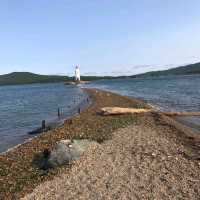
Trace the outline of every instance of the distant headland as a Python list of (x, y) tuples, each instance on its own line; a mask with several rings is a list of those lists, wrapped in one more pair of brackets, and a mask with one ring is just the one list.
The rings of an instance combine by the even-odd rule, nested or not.
[[(44, 83), (57, 83), (61, 82), (65, 83), (69, 83), (74, 81), (74, 77), (65, 76), (53, 75), (41, 75), (28, 72), (14, 72), (12, 73), (6, 74), (4, 75), (0, 75), (0, 86), (5, 85), (16, 85), (25, 84)], [(81, 76), (81, 80), (85, 82), (87, 82), (102, 79), (107, 79), (112, 77), (104, 76), (106, 77), (88, 76)]]
[[(66, 82), (64, 83), (72, 82), (74, 81), (74, 77), (65, 76), (53, 75), (41, 75), (28, 72), (13, 72), (13, 73), (2, 75), (0, 75), (0, 85), (15, 85), (24, 84), (43, 83), (47, 83)], [(192, 64), (184, 66), (173, 68), (168, 70), (158, 71), (153, 71), (141, 74), (129, 76), (116, 76), (118, 77), (110, 76), (81, 76), (81, 80), (85, 82), (87, 82), (104, 79), (128, 78), (137, 78), (156, 77), (160, 76), (179, 75), (185, 75), (200, 74), (200, 63), (194, 63), (196, 64)]]

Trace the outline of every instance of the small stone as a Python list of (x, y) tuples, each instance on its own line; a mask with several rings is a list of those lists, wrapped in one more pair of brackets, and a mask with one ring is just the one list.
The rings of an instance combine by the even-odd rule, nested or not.
[(162, 162), (164, 159), (165, 161), (165, 157), (161, 157)]

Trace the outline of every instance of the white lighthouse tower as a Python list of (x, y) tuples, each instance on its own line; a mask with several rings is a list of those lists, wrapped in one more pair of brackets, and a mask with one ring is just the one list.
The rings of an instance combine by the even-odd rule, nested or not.
[(80, 70), (78, 64), (75, 68), (75, 80), (76, 82), (80, 82)]

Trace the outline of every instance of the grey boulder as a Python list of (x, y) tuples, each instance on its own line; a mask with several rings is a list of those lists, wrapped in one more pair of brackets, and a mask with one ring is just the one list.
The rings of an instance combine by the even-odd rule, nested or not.
[(80, 157), (87, 149), (91, 144), (96, 144), (96, 142), (84, 139), (85, 140), (73, 140), (73, 142), (70, 140), (62, 140), (57, 143), (55, 147), (50, 154), (48, 161), (48, 165), (52, 168), (54, 168), (58, 166), (71, 164), (74, 161), (79, 159)]

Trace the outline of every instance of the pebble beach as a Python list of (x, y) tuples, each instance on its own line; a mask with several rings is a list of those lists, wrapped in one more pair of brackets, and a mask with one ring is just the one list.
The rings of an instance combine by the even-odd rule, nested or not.
[[(199, 189), (200, 179), (199, 171), (200, 169), (200, 138), (197, 134), (193, 134), (183, 126), (177, 122), (164, 116), (150, 113), (144, 114), (131, 114), (115, 116), (102, 116), (98, 114), (99, 110), (103, 107), (110, 106), (116, 106), (136, 108), (148, 108), (148, 105), (139, 100), (118, 95), (110, 92), (106, 92), (94, 89), (84, 89), (89, 94), (92, 104), (78, 115), (69, 120), (66, 120), (63, 126), (42, 134), (30, 141), (21, 145), (5, 154), (0, 156), (0, 199), (17, 199), (21, 198), (28, 199), (199, 199), (200, 187)], [(63, 139), (90, 139), (99, 143), (95, 145), (91, 145), (81, 158), (69, 166), (65, 166), (46, 172), (40, 170), (35, 167), (32, 162), (35, 155), (47, 148), (50, 150), (57, 144), (55, 143)]]

